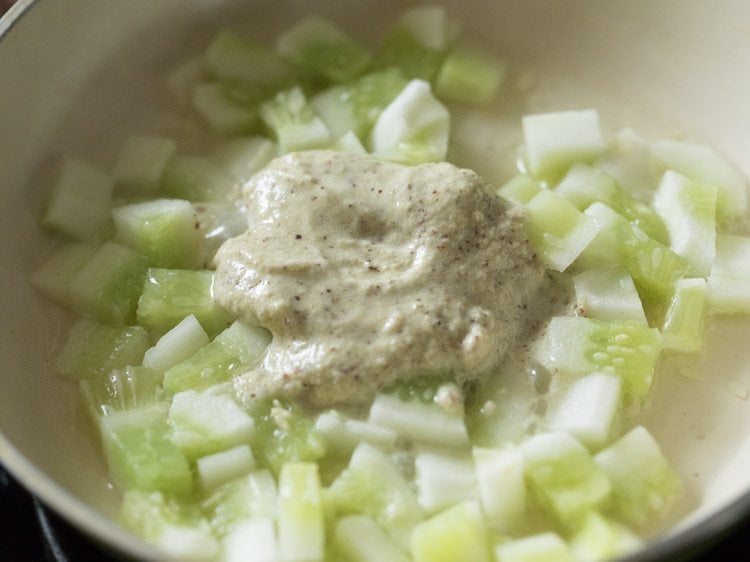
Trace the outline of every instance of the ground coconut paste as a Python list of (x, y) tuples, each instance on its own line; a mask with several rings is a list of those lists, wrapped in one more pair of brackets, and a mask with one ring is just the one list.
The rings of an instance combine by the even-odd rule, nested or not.
[(274, 335), (261, 364), (234, 380), (240, 395), (246, 400), (261, 396), (295, 396), (318, 406), (358, 402), (372, 398), (377, 390), (400, 379), (451, 372), (458, 382), (478, 379), (493, 371), (538, 317), (537, 302), (545, 284), (545, 270), (527, 242), (523, 210), (497, 196), (489, 184), (474, 172), (445, 163), (406, 166), (380, 161), (371, 157), (326, 151), (292, 153), (274, 161), (244, 188), (241, 202), (247, 208), (250, 230), (222, 244), (216, 258), (215, 297), (221, 305), (241, 319), (264, 326)]

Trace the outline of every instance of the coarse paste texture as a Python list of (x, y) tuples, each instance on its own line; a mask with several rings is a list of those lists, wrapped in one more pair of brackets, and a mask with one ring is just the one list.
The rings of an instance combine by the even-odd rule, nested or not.
[(493, 371), (537, 317), (535, 304), (545, 282), (545, 271), (527, 242), (523, 210), (497, 196), (486, 182), (474, 172), (445, 163), (409, 167), (380, 161), (371, 157), (328, 151), (311, 151), (288, 154), (274, 161), (243, 188), (242, 203), (247, 208), (250, 230), (224, 243), (218, 252), (214, 291), (220, 304), (245, 321), (267, 327), (274, 337), (261, 364), (236, 378), (234, 383), (244, 400), (262, 396), (291, 396), (318, 406), (367, 401), (379, 389), (399, 379), (452, 372), (459, 382), (479, 378)]

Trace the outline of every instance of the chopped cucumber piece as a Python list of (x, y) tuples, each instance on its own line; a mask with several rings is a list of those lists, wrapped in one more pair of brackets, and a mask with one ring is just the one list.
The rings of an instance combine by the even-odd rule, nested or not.
[(372, 129), (371, 142), (372, 150), (375, 156), (386, 160), (408, 164), (414, 164), (444, 160), (447, 154), (450, 120), (449, 112), (433, 94), (429, 83), (423, 80), (412, 80), (381, 113)]
[(712, 185), (695, 182), (678, 173), (668, 170), (664, 175), (654, 196), (653, 205), (664, 221), (668, 230), (670, 247), (678, 254), (687, 260), (690, 266), (687, 272), (689, 276), (704, 277), (708, 276), (715, 257), (716, 237), (716, 224), (717, 188)]
[(222, 332), (210, 343), (199, 350), (196, 354), (166, 371), (164, 375), (164, 389), (171, 393), (187, 390), (201, 390), (225, 382), (251, 366), (262, 355), (270, 340), (270, 335), (267, 330), (235, 321), (231, 326)]
[(526, 509), (526, 498), (525, 467), (523, 456), (517, 447), (512, 446), (501, 449), (493, 449), (474, 447), (473, 453), (476, 470), (477, 485), (482, 508), (489, 525), (503, 533), (510, 533), (515, 530)]
[(461, 455), (453, 451), (446, 451), (422, 449), (416, 453), (414, 462), (416, 475), (416, 483), (418, 494), (418, 501), (426, 513), (433, 513), (461, 501), (477, 499), (476, 478), (472, 456), (465, 453)]
[(205, 66), (209, 73), (218, 78), (226, 80), (234, 80), (270, 86), (278, 86), (288, 82), (292, 76), (292, 72), (289, 66), (273, 49), (250, 40), (242, 38), (228, 31), (220, 31), (216, 35), (204, 54), (203, 61)]
[(161, 176), (168, 163), (177, 151), (177, 143), (172, 139), (167, 137), (152, 135), (139, 135), (129, 137), (123, 144), (119, 152), (113, 171), (115, 186), (118, 193), (129, 195), (136, 194), (152, 194), (159, 189)]
[(137, 315), (139, 323), (152, 333), (163, 334), (172, 329), (189, 315), (194, 315), (211, 338), (230, 324), (232, 320), (231, 316), (214, 301), (212, 294), (213, 272), (205, 270), (183, 270), (156, 268), (149, 268), (141, 296), (138, 302)]
[(457, 560), (470, 560), (474, 562), (491, 562), (488, 534), (483, 521), (480, 506), (475, 502), (463, 502), (435, 515), (431, 518), (415, 527), (410, 539), (410, 549), (414, 562), (453, 562)]
[(682, 495), (682, 484), (679, 477), (667, 460), (658, 444), (648, 430), (642, 426), (638, 426), (595, 456), (595, 462), (611, 481), (613, 494), (613, 508), (618, 517), (636, 526), (642, 526), (652, 522), (655, 516), (665, 514), (666, 510)]
[(675, 295), (667, 312), (662, 330), (663, 338), (663, 346), (665, 350), (686, 353), (699, 353), (703, 351), (706, 341), (706, 281), (702, 278), (687, 278), (677, 281)]
[(203, 491), (212, 490), (219, 486), (249, 473), (256, 465), (250, 448), (246, 443), (232, 448), (198, 458), (196, 464), (199, 482)]
[(349, 103), (349, 92), (346, 86), (342, 85), (334, 85), (313, 96), (309, 101), (310, 105), (323, 122), (328, 130), (332, 138), (337, 138), (343, 135), (348, 131), (354, 130), (357, 125), (353, 109)]
[(259, 459), (277, 475), (283, 465), (289, 462), (316, 461), (324, 456), (326, 452), (326, 442), (314, 427), (313, 422), (301, 413), (293, 405), (275, 401), (261, 401), (252, 405), (253, 413), (257, 426), (256, 449)]
[(117, 489), (123, 492), (127, 490), (136, 489), (142, 491), (161, 491), (165, 493), (186, 497), (190, 495), (193, 489), (193, 479), (191, 470), (187, 460), (170, 438), (170, 428), (167, 422), (168, 407), (166, 403), (157, 403), (140, 408), (121, 411), (115, 411), (101, 418), (100, 424), (101, 434), (110, 474)]
[(79, 385), (83, 400), (94, 424), (98, 425), (100, 416), (106, 416), (114, 412), (139, 408), (163, 401), (165, 397), (161, 384), (161, 376), (149, 368), (140, 366), (129, 366), (121, 369), (114, 369), (104, 376), (97, 376), (80, 380)]
[(540, 192), (542, 188), (538, 182), (526, 174), (517, 174), (498, 189), (497, 194), (506, 199), (524, 205)]
[(639, 401), (646, 400), (652, 385), (656, 363), (661, 347), (661, 337), (658, 330), (631, 323), (611, 323), (579, 317), (565, 316), (552, 318), (548, 325), (547, 343), (551, 367), (573, 375), (582, 375), (596, 372), (618, 375), (622, 380), (622, 387), (625, 397)]
[(695, 143), (666, 139), (652, 143), (651, 149), (654, 155), (663, 162), (666, 167), (703, 184), (715, 185), (718, 189), (717, 206), (717, 220), (721, 223), (727, 223), (744, 217), (748, 210), (747, 193), (747, 181), (741, 172), (719, 155), (711, 148)]
[(331, 139), (330, 133), (324, 123), (315, 113), (300, 87), (296, 87), (278, 93), (274, 97), (260, 106), (260, 114), (263, 121), (275, 135), (281, 152), (285, 153), (294, 151), (325, 147), (330, 143)]
[(147, 267), (147, 259), (128, 247), (114, 242), (108, 241), (85, 263), (71, 279), (69, 290), (75, 309), (92, 318), (115, 324), (125, 324), (134, 322), (136, 309), (146, 275)]
[(196, 228), (196, 217), (192, 206), (187, 200), (158, 199), (149, 201), (122, 206), (112, 210), (116, 230), (115, 237), (117, 241), (127, 245), (147, 258), (151, 267), (176, 268), (193, 268), (199, 265), (201, 258), (200, 244), (201, 240), (200, 232)]
[(591, 512), (584, 519), (580, 527), (570, 539), (569, 543), (576, 560), (583, 562), (597, 562), (614, 559), (633, 553), (643, 546), (642, 540), (624, 526), (608, 519), (596, 512)]
[(286, 59), (313, 77), (333, 82), (344, 82), (361, 74), (371, 64), (372, 56), (364, 46), (350, 37), (329, 21), (318, 16), (308, 16), (297, 23), (280, 36), (276, 44), (277, 51)]
[(593, 373), (572, 381), (560, 400), (547, 415), (549, 430), (567, 432), (591, 449), (599, 449), (608, 443), (621, 400), (622, 390), (622, 380), (614, 374)]
[(46, 207), (40, 226), (74, 239), (85, 240), (100, 234), (109, 226), (113, 186), (113, 180), (106, 174), (88, 163), (73, 159), (68, 159), (63, 162), (60, 172), (48, 198)]
[(279, 477), (279, 504), (278, 537), (282, 560), (304, 562), (323, 561), (325, 541), (321, 487), (317, 465), (312, 463), (289, 462), (282, 467)]
[(254, 129), (258, 121), (258, 116), (254, 107), (240, 103), (228, 94), (224, 85), (218, 82), (196, 83), (192, 88), (191, 97), (191, 103), (193, 108), (206, 124), (213, 130), (219, 133), (228, 135), (246, 133)]
[(410, 79), (433, 80), (438, 71), (451, 38), (451, 26), (445, 10), (442, 6), (420, 6), (405, 10), (387, 33), (385, 40), (376, 62), (380, 68), (397, 67)]
[(337, 151), (346, 152), (354, 154), (366, 154), (367, 152), (359, 139), (354, 132), (350, 130), (345, 133), (341, 136), (333, 143), (332, 148)]
[(155, 545), (167, 555), (176, 559), (192, 561), (207, 561), (219, 554), (219, 546), (212, 534), (206, 521), (192, 502), (177, 500), (159, 492), (145, 492), (130, 490), (124, 494), (120, 517), (125, 526)]
[(553, 180), (563, 174), (574, 162), (591, 162), (603, 153), (606, 147), (600, 128), (598, 113), (594, 110), (581, 110), (529, 115), (523, 117), (522, 122), (528, 168), (531, 175), (538, 179)]
[(527, 481), (540, 506), (556, 518), (559, 524), (568, 527), (573, 527), (590, 511), (601, 507), (609, 499), (612, 487), (605, 473), (600, 469), (584, 446), (572, 436), (563, 432), (538, 433), (519, 445), (525, 461)]
[(487, 56), (482, 52), (466, 48), (457, 48), (447, 54), (441, 65), (435, 81), (435, 90), (437, 95), (442, 98), (481, 106), (486, 105), (493, 101), (504, 78), (506, 71), (505, 66), (496, 59)]
[(66, 306), (74, 306), (70, 292), (70, 287), (72, 280), (78, 272), (93, 256), (97, 251), (99, 247), (84, 243), (64, 243), (31, 275), (30, 280), (34, 287), (46, 296), (51, 298), (59, 304)]
[(374, 519), (399, 545), (406, 546), (412, 530), (422, 519), (422, 511), (410, 483), (406, 480), (393, 460), (378, 449), (362, 442), (355, 450), (348, 465), (325, 491), (325, 500), (326, 508), (332, 516), (348, 514), (362, 514)]
[(577, 312), (582, 316), (609, 322), (632, 322), (647, 325), (647, 321), (639, 295), (632, 279), (625, 268), (620, 266), (589, 270), (578, 274), (573, 277), (575, 291)]
[(397, 435), (395, 430), (375, 424), (370, 421), (364, 421), (347, 417), (334, 410), (329, 410), (319, 415), (315, 422), (315, 428), (325, 440), (331, 450), (343, 454), (349, 454), (361, 441), (386, 449), (392, 449), (396, 443)]
[(179, 324), (166, 333), (157, 341), (156, 345), (147, 350), (143, 358), (143, 365), (152, 369), (161, 375), (172, 367), (194, 355), (201, 348), (209, 343), (209, 338), (194, 315), (191, 314), (183, 319)]
[(82, 317), (73, 324), (62, 347), (55, 358), (53, 368), (55, 372), (73, 380), (107, 375), (114, 369), (120, 369), (132, 365), (140, 365), (145, 351), (151, 346), (147, 332), (139, 326), (112, 326)]
[(599, 232), (582, 254), (581, 266), (588, 265), (595, 267), (618, 264), (626, 268), (634, 281), (644, 306), (647, 317), (653, 323), (661, 318), (672, 297), (676, 281), (683, 277), (689, 268), (688, 262), (669, 248), (661, 244), (633, 225), (606, 205), (597, 202), (588, 207), (585, 213), (594, 219), (599, 228)]
[(610, 142), (606, 151), (596, 163), (596, 168), (601, 170), (614, 179), (617, 184), (642, 201), (650, 201), (663, 170), (661, 166), (651, 152), (648, 142), (631, 129), (627, 128), (618, 132)]
[(223, 555), (222, 562), (277, 562), (281, 560), (277, 542), (275, 525), (272, 518), (254, 518), (239, 523), (224, 539), (222, 543), (223, 549)]
[(578, 257), (597, 235), (599, 230), (594, 220), (577, 209), (563, 197), (551, 191), (542, 189), (525, 204), (529, 218), (528, 227), (529, 239), (532, 245), (549, 267), (558, 271), (565, 271)]
[(469, 438), (463, 416), (449, 413), (435, 404), (426, 404), (418, 400), (412, 400), (406, 401), (395, 395), (380, 393), (375, 398), (370, 408), (369, 421), (375, 424), (394, 430), (399, 435), (418, 443), (429, 444), (447, 447), (469, 447)]
[(253, 418), (243, 411), (233, 399), (227, 396), (202, 393), (189, 390), (174, 394), (169, 412), (169, 421), (172, 431), (172, 440), (188, 458), (193, 459), (244, 444), (250, 443), (253, 438), (255, 430)]
[(173, 198), (199, 202), (210, 201), (226, 201), (237, 183), (209, 159), (196, 156), (177, 156), (173, 158), (166, 167), (161, 179), (161, 188), (166, 195)]
[(651, 237), (660, 242), (666, 244), (668, 240), (667, 230), (662, 219), (652, 208), (623, 189), (608, 175), (599, 169), (582, 163), (576, 163), (570, 168), (565, 176), (555, 188), (555, 192), (562, 195), (572, 203), (580, 210), (584, 210), (593, 203), (598, 201), (607, 205), (625, 218), (633, 225), (639, 228)]
[(218, 165), (220, 169), (243, 185), (247, 181), (257, 172), (267, 165), (276, 155), (276, 146), (271, 140), (261, 136), (251, 136), (233, 139), (226, 141), (215, 148), (211, 157), (212, 161)]
[(750, 313), (750, 238), (719, 234), (716, 239), (716, 257), (707, 282), (706, 294), (710, 313), (717, 314), (733, 314)]
[(202, 509), (208, 518), (212, 528), (217, 537), (222, 538), (233, 532), (243, 522), (252, 519), (268, 519), (275, 520), (277, 513), (277, 507), (278, 493), (275, 480), (267, 469), (252, 471), (250, 474), (227, 483), (214, 490), (201, 504)]
[(349, 515), (341, 518), (336, 524), (334, 531), (334, 544), (339, 552), (352, 562), (410, 562), (408, 555), (392, 540), (374, 520), (368, 517), (359, 515)]
[(496, 547), (495, 552), (498, 562), (572, 562), (576, 561), (569, 546), (560, 536), (553, 532), (547, 532), (501, 543)]

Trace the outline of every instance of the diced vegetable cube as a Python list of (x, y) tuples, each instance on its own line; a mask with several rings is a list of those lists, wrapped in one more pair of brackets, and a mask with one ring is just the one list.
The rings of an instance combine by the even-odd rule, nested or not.
[(271, 99), (263, 104), (260, 109), (260, 115), (263, 121), (276, 137), (281, 153), (324, 147), (330, 143), (331, 139), (330, 133), (324, 123), (314, 112), (300, 87), (295, 87), (291, 89), (279, 92)]
[(139, 408), (163, 401), (165, 397), (161, 384), (161, 376), (149, 368), (140, 366), (130, 366), (120, 369), (114, 369), (104, 376), (100, 375), (80, 380), (79, 384), (83, 400), (88, 410), (93, 424), (98, 425), (100, 416), (105, 416), (115, 412)]
[(332, 82), (343, 82), (354, 78), (363, 72), (371, 62), (372, 56), (364, 46), (350, 37), (329, 21), (318, 16), (308, 16), (294, 25), (278, 38), (276, 45), (278, 52), (290, 62), (300, 67), (314, 78), (323, 78)]
[(270, 334), (264, 329), (235, 321), (231, 326), (218, 335), (215, 339), (192, 356), (166, 371), (164, 375), (164, 389), (171, 393), (187, 390), (201, 390), (227, 381), (253, 364), (261, 355), (270, 341)]
[(97, 376), (104, 376), (114, 369), (124, 368), (129, 365), (136, 365), (140, 364), (144, 354), (151, 344), (147, 332), (139, 326), (112, 326), (82, 317), (73, 324), (62, 347), (54, 360), (54, 371), (66, 377), (75, 380)]
[(707, 327), (706, 322), (706, 281), (702, 278), (688, 278), (677, 281), (675, 295), (667, 312), (662, 330), (663, 338), (663, 346), (665, 350), (687, 353), (699, 353), (705, 348)]
[(568, 544), (554, 532), (547, 532), (501, 543), (495, 549), (496, 557), (498, 562), (574, 562), (575, 559)]
[(205, 270), (183, 270), (156, 268), (149, 268), (141, 296), (138, 302), (137, 317), (140, 324), (155, 334), (163, 334), (172, 329), (189, 315), (194, 315), (210, 338), (227, 327), (232, 321), (231, 316), (214, 301), (212, 294), (213, 272)]
[(500, 196), (517, 203), (524, 205), (540, 192), (542, 188), (538, 182), (526, 174), (517, 174), (500, 187), (497, 192)]
[(217, 146), (212, 153), (211, 158), (223, 171), (240, 183), (243, 184), (273, 159), (276, 155), (276, 146), (270, 139), (260, 136), (249, 136), (229, 140)]
[(572, 381), (561, 399), (547, 415), (549, 430), (568, 432), (591, 449), (599, 449), (609, 441), (616, 415), (620, 406), (622, 393), (622, 380), (614, 374), (593, 373)]
[(203, 61), (208, 72), (214, 76), (226, 80), (234, 80), (272, 86), (276, 86), (288, 82), (292, 75), (289, 65), (272, 49), (259, 43), (242, 38), (228, 31), (220, 31), (216, 35), (204, 54)]
[(371, 136), (371, 145), (373, 153), (379, 158), (406, 164), (414, 164), (444, 160), (447, 153), (450, 122), (449, 112), (432, 93), (429, 83), (423, 80), (412, 80), (382, 112), (374, 125)]
[(108, 241), (86, 262), (70, 280), (69, 293), (75, 309), (92, 318), (115, 324), (125, 324), (135, 321), (137, 307), (147, 270), (147, 259), (127, 246), (114, 242)]
[(509, 533), (516, 529), (526, 510), (526, 499), (525, 466), (523, 456), (518, 448), (511, 446), (502, 449), (474, 448), (473, 453), (476, 468), (477, 486), (483, 512), (490, 526), (504, 533)]
[(644, 426), (638, 426), (595, 456), (595, 462), (607, 476), (612, 484), (613, 509), (618, 516), (634, 525), (641, 526), (653, 521), (654, 516), (664, 515), (669, 507), (682, 495), (682, 484), (680, 478), (672, 467), (654, 438)]
[(67, 159), (63, 163), (58, 177), (47, 200), (47, 205), (41, 221), (42, 226), (71, 238), (81, 240), (89, 239), (100, 234), (109, 226), (111, 219), (110, 215), (113, 186), (113, 181), (109, 176), (90, 164), (77, 159)]
[(99, 248), (87, 243), (64, 243), (31, 275), (30, 280), (35, 288), (58, 303), (65, 306), (74, 306), (70, 291), (71, 281), (82, 267), (90, 260)]
[(166, 167), (161, 178), (161, 189), (169, 197), (196, 202), (213, 201), (225, 201), (235, 187), (236, 182), (209, 159), (196, 156), (182, 156), (178, 155), (173, 158)]
[(527, 480), (530, 488), (542, 507), (555, 517), (560, 524), (568, 527), (575, 526), (587, 512), (600, 508), (609, 498), (611, 493), (611, 483), (582, 444), (567, 433), (558, 432), (536, 434), (519, 445), (525, 461)]
[(201, 348), (209, 343), (209, 338), (194, 315), (191, 314), (160, 338), (155, 345), (146, 351), (143, 358), (143, 365), (152, 369), (161, 375), (170, 368), (194, 355)]
[(336, 524), (334, 531), (334, 544), (341, 553), (353, 562), (409, 562), (409, 557), (383, 530), (374, 520), (368, 517), (357, 515), (349, 515), (341, 518)]
[(188, 458), (192, 459), (221, 451), (240, 445), (250, 443), (254, 435), (254, 421), (232, 398), (222, 395), (215, 395), (188, 390), (174, 394), (169, 411), (169, 421), (172, 432), (172, 440)]
[(472, 500), (477, 498), (475, 471), (472, 457), (466, 454), (436, 450), (422, 449), (417, 451), (414, 462), (419, 503), (427, 513), (433, 513), (461, 501)]
[(719, 234), (716, 240), (716, 257), (707, 282), (706, 293), (710, 313), (717, 314), (738, 314), (750, 312), (750, 238), (726, 234)]
[(431, 518), (415, 527), (410, 539), (410, 549), (414, 562), (452, 562), (458, 560), (471, 560), (475, 562), (490, 562), (490, 552), (488, 536), (478, 502), (463, 502), (437, 514)]
[(273, 519), (265, 517), (249, 519), (241, 522), (225, 537), (222, 543), (223, 549), (223, 562), (279, 562), (280, 557), (275, 525)]
[(415, 442), (450, 447), (467, 447), (469, 443), (469, 438), (463, 417), (449, 413), (434, 404), (426, 404), (416, 400), (405, 401), (396, 395), (381, 393), (376, 397), (371, 406), (369, 417), (369, 421), (395, 431), (399, 434)]
[(594, 110), (581, 110), (529, 115), (524, 116), (522, 120), (528, 167), (531, 175), (540, 179), (554, 179), (560, 176), (576, 161), (591, 162), (604, 152), (606, 146), (600, 129), (598, 113)]
[(317, 465), (313, 463), (287, 463), (282, 467), (279, 479), (279, 504), (278, 537), (282, 560), (306, 562), (323, 561), (325, 542), (321, 488)]
[(574, 276), (573, 281), (575, 290), (577, 311), (583, 316), (599, 320), (611, 322), (633, 322), (647, 326), (647, 321), (639, 295), (632, 279), (625, 268), (620, 266), (615, 266), (585, 271)]
[(329, 410), (319, 415), (315, 422), (315, 428), (325, 440), (331, 449), (341, 454), (349, 454), (361, 441), (388, 450), (394, 447), (397, 437), (396, 431), (391, 428), (381, 426), (369, 421), (350, 418), (334, 410)]
[(551, 366), (569, 374), (580, 375), (596, 372), (615, 374), (622, 379), (623, 393), (639, 400), (644, 400), (648, 395), (653, 381), (655, 365), (661, 348), (661, 337), (658, 330), (641, 325), (629, 323), (610, 323), (573, 316), (552, 317), (547, 332), (547, 342)]
[(245, 521), (256, 519), (268, 519), (275, 521), (277, 514), (278, 492), (274, 478), (267, 469), (253, 471), (248, 475), (229, 482), (212, 491), (208, 497), (202, 502), (201, 507), (209, 520), (212, 528), (217, 537), (222, 538), (233, 532)]
[(196, 226), (196, 217), (192, 206), (188, 201), (171, 199), (157, 199), (149, 201), (122, 206), (113, 210), (113, 216), (116, 229), (115, 240), (129, 246), (137, 252), (146, 257), (152, 267), (175, 268), (196, 268), (201, 262), (201, 236)]
[(240, 103), (229, 95), (224, 85), (217, 82), (197, 83), (192, 87), (191, 98), (192, 107), (208, 126), (213, 130), (222, 134), (237, 134), (251, 132), (259, 120), (256, 109), (250, 105)]
[(457, 48), (447, 54), (441, 65), (435, 81), (435, 91), (438, 96), (447, 99), (478, 105), (487, 105), (495, 98), (506, 73), (504, 65), (495, 58), (491, 58), (478, 51), (465, 48)]
[(186, 458), (170, 439), (170, 429), (167, 423), (167, 403), (157, 403), (136, 409), (113, 412), (101, 418), (100, 426), (103, 443), (110, 474), (115, 485), (122, 492), (133, 489), (146, 492), (157, 491), (187, 497), (193, 490), (192, 472)]
[(643, 545), (642, 540), (624, 526), (608, 519), (596, 512), (592, 512), (585, 517), (580, 527), (570, 539), (569, 543), (576, 560), (583, 562), (597, 562), (619, 558), (635, 552)]
[(687, 260), (689, 264), (688, 275), (698, 277), (708, 276), (715, 257), (716, 237), (716, 222), (717, 188), (712, 185), (695, 182), (675, 172), (668, 170), (664, 175), (654, 195), (653, 204), (663, 219), (668, 230), (670, 247), (678, 254)]
[(223, 484), (249, 473), (256, 465), (250, 448), (246, 443), (232, 448), (198, 458), (196, 462), (198, 477), (201, 487), (204, 491), (214, 489)]

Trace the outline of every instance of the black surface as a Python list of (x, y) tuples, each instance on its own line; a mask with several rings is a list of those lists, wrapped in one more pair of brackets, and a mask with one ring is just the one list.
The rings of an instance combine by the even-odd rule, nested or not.
[[(24, 489), (0, 466), (0, 562), (122, 562), (122, 559), (103, 550), (52, 512), (44, 507)], [(699, 557), (689, 558), (694, 562), (705, 562), (714, 561), (731, 562), (750, 561), (750, 520), (739, 526), (725, 538)]]

